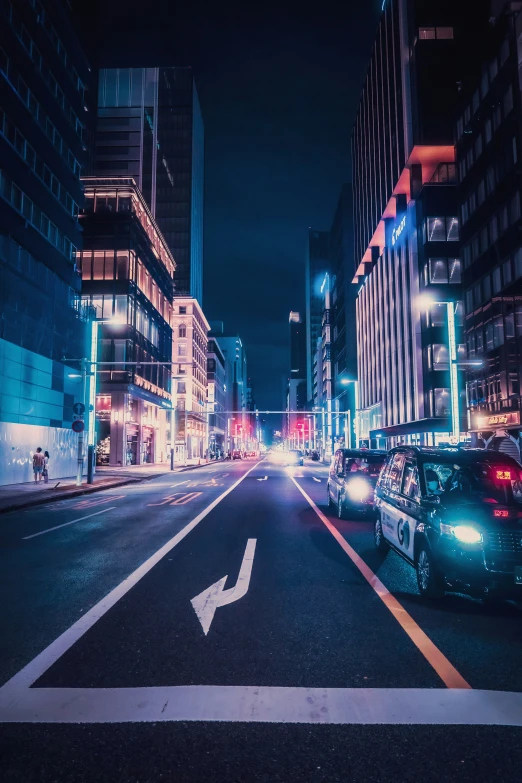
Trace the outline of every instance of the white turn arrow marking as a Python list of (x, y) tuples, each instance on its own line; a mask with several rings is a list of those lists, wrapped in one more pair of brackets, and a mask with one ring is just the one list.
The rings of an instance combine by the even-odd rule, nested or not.
[(218, 607), (226, 605), (236, 601), (243, 597), (248, 591), (257, 539), (248, 539), (237, 582), (234, 587), (224, 590), (224, 586), (228, 576), (225, 576), (192, 599), (191, 603), (202, 626), (205, 635), (207, 635), (215, 613)]
[(267, 480), (268, 477), (266, 476), (263, 478), (259, 478), (256, 480), (260, 481), (264, 481)]

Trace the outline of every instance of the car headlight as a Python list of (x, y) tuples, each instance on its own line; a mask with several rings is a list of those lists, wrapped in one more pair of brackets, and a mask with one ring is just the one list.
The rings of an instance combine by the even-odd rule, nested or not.
[(441, 524), (441, 532), (444, 533), (453, 535), (456, 539), (462, 543), (471, 544), (477, 544), (482, 542), (483, 538), (481, 532), (471, 525), (451, 525)]
[(346, 491), (351, 500), (362, 500), (368, 497), (371, 491), (371, 487), (368, 482), (361, 478), (353, 478), (346, 483)]

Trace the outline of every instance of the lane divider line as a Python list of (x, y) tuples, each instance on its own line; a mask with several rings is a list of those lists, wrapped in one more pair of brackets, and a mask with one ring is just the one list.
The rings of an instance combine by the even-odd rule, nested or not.
[(82, 521), (114, 509), (117, 507), (110, 507), (85, 516), (81, 518), (64, 523), (50, 528), (30, 535), (22, 538), (22, 540), (28, 540), (33, 538), (76, 523)]
[(439, 649), (426, 634), (350, 545), (292, 476), (290, 476), (293, 482), (335, 539), (382, 601), (447, 687), (451, 689), (471, 689), (471, 687)]
[(211, 503), (180, 531), (168, 541), (133, 572), (40, 653), (0, 688), (0, 701), (6, 698), (10, 700), (18, 697), (37, 680), (100, 619), (124, 596), (158, 563), (170, 552), (229, 494), (256, 468), (256, 463), (230, 487)]

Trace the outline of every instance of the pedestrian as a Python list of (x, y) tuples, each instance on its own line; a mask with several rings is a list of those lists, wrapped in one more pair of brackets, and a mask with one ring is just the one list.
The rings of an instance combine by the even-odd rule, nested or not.
[(41, 481), (43, 471), (44, 463), (45, 458), (41, 447), (38, 447), (33, 457), (33, 465), (34, 479), (35, 483)]
[(44, 483), (48, 484), (48, 468), (50, 456), (48, 451), (46, 450), (44, 453), (44, 462), (43, 473)]

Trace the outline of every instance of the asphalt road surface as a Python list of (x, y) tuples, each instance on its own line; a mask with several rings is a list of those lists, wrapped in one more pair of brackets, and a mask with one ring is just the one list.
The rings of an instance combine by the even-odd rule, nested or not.
[(296, 783), (303, 781), (519, 781), (522, 764), (522, 608), (509, 602), (494, 610), (461, 595), (430, 602), (420, 601), (413, 570), (393, 552), (383, 556), (374, 551), (370, 519), (338, 520), (326, 506), (326, 468), (313, 463), (290, 469), (262, 460), (218, 464), (145, 482), (0, 517), (0, 628), (0, 753), (3, 781), (95, 781), (115, 783), (278, 781)]

